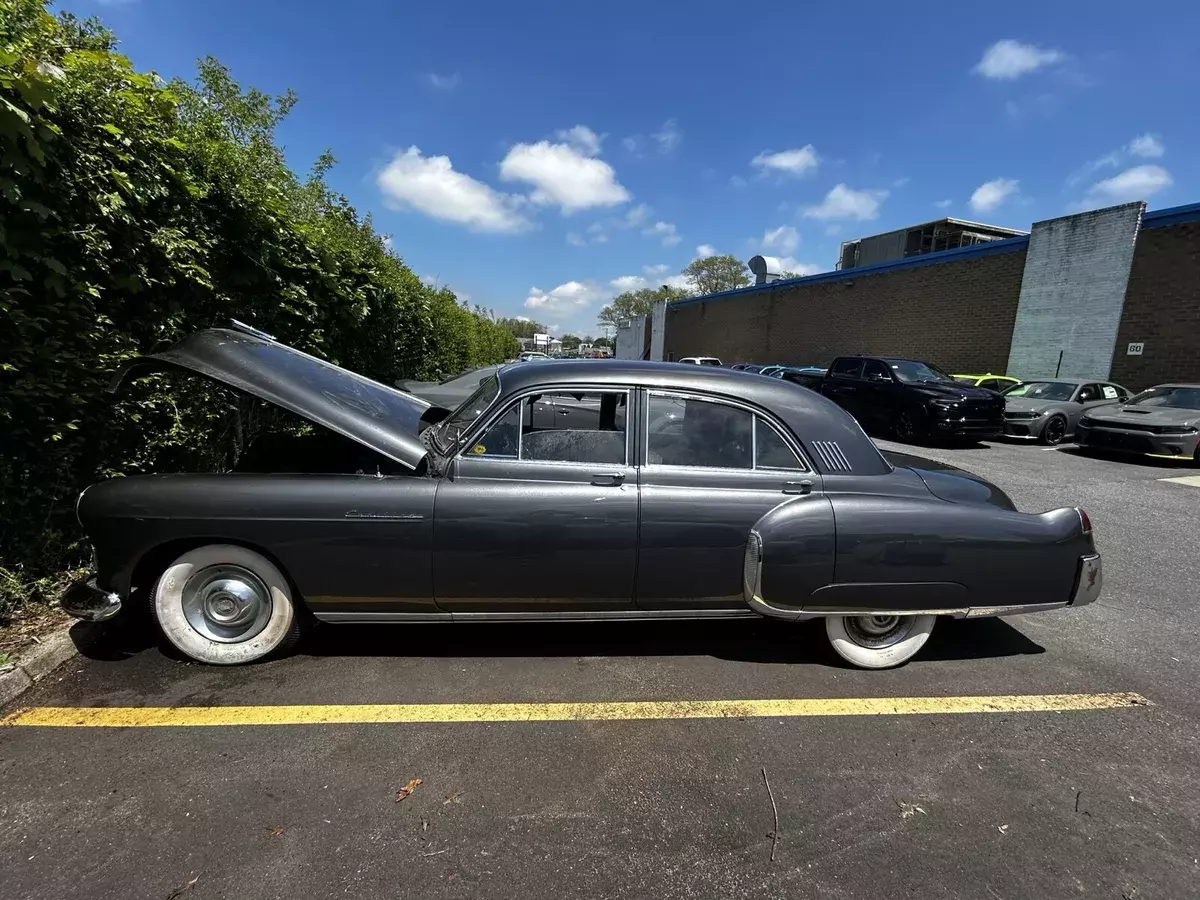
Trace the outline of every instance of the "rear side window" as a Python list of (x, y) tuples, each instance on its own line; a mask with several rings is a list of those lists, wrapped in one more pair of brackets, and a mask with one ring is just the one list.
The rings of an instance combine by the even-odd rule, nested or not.
[(649, 464), (656, 465), (694, 466), (720, 468), (753, 469), (753, 414), (745, 410), (712, 401), (668, 395), (652, 394), (649, 398), (647, 447)]
[(836, 360), (829, 372), (832, 375), (846, 377), (860, 377), (863, 366), (863, 360), (855, 358), (845, 358)]
[(780, 434), (762, 418), (755, 416), (755, 469), (785, 469), (802, 470), (806, 468)]
[(518, 459), (525, 461), (585, 463), (623, 465), (626, 461), (626, 415), (628, 396), (625, 392), (555, 392), (528, 397), (510, 407), (464, 454), (476, 457)]

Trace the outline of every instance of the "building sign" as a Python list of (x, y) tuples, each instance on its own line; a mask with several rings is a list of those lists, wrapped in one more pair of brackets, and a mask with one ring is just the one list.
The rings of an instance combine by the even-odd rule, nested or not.
[(1127, 355), (1134, 356), (1139, 356), (1143, 355), (1144, 346), (1144, 342), (1130, 342), (1127, 346)]

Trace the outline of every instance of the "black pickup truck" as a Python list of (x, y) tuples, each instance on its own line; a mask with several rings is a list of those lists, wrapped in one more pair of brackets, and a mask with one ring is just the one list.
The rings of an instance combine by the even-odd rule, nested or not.
[(978, 440), (994, 438), (1003, 432), (1004, 399), (994, 391), (962, 385), (936, 366), (917, 360), (882, 357), (846, 356), (835, 359), (817, 389), (853, 415), (866, 430), (907, 440), (923, 437), (967, 438)]

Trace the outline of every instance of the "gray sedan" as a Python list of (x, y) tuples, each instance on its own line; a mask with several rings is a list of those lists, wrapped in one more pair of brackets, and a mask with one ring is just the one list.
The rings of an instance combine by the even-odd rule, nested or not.
[(1127, 403), (1095, 411), (1082, 417), (1079, 424), (1078, 439), (1081, 446), (1137, 453), (1146, 453), (1185, 458), (1190, 456), (1200, 464), (1200, 384), (1170, 384), (1157, 386), (1139, 394)]
[(1084, 412), (1095, 407), (1126, 402), (1131, 393), (1121, 386), (1112, 383), (1077, 379), (1035, 380), (1016, 386), (1005, 392), (1004, 432), (1006, 436), (1038, 440), (1050, 446), (1059, 444), (1075, 433), (1079, 421)]

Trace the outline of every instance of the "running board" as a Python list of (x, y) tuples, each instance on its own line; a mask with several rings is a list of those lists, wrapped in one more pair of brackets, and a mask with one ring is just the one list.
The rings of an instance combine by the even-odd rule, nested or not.
[(578, 622), (632, 620), (644, 621), (649, 620), (749, 619), (762, 618), (751, 609), (701, 609), (697, 610), (611, 610), (589, 611), (529, 611), (445, 612), (318, 612), (313, 614), (319, 621), (331, 623), (378, 623), (487, 622)]

